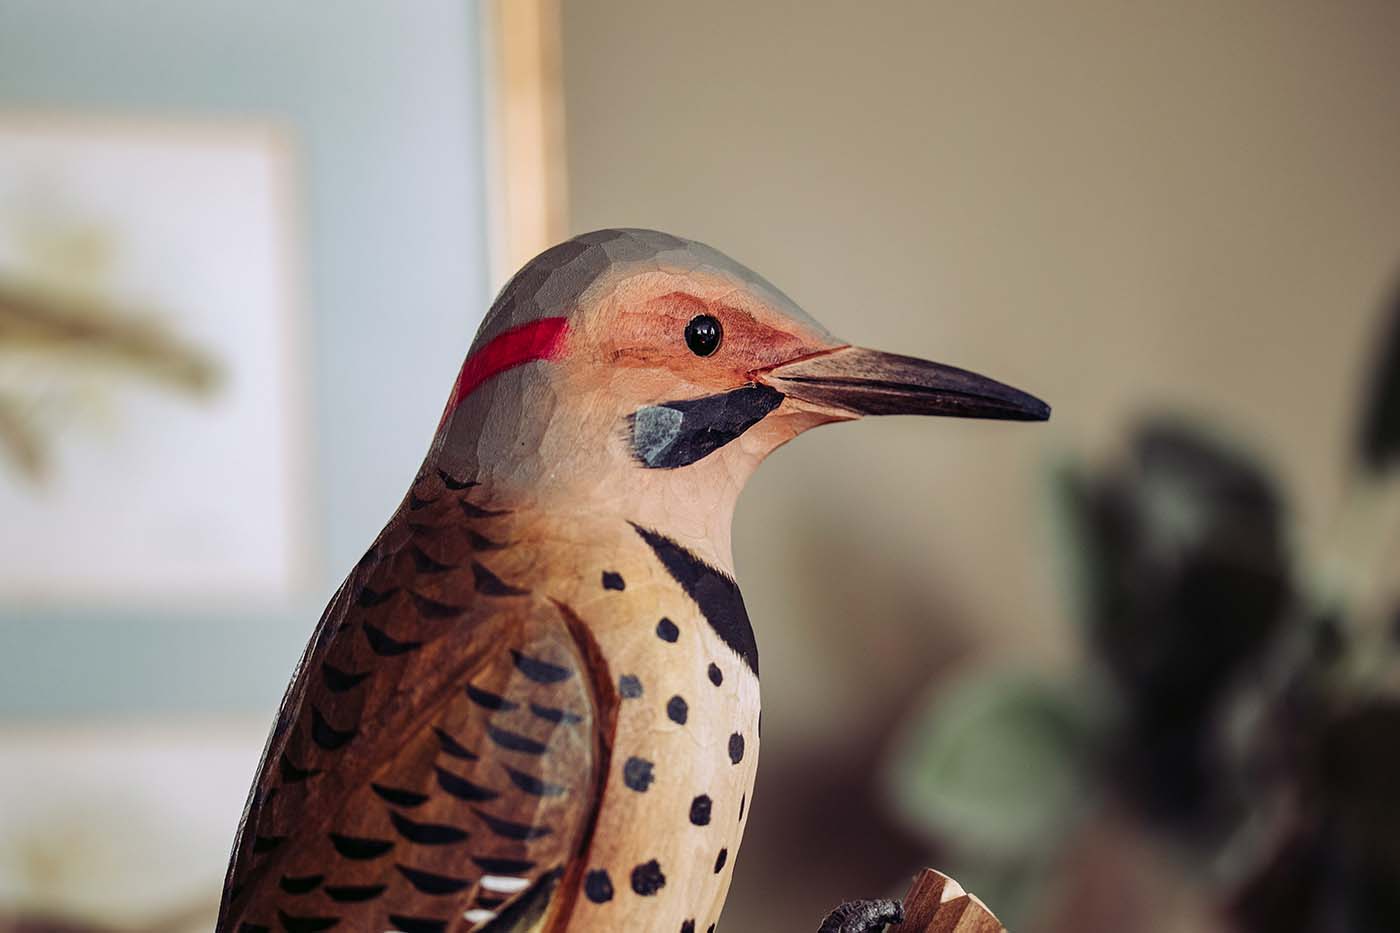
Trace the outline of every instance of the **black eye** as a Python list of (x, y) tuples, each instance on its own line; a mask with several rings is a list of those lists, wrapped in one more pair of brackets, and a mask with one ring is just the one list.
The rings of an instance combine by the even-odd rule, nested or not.
[(701, 315), (692, 319), (686, 326), (685, 337), (687, 345), (693, 353), (702, 357), (711, 355), (718, 349), (722, 338), (722, 329), (719, 321), (711, 315)]

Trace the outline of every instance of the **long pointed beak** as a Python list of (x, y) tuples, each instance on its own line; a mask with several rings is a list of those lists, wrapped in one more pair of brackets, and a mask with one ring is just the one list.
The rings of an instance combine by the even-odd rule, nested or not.
[(921, 359), (857, 347), (848, 347), (796, 360), (754, 374), (755, 378), (791, 398), (860, 415), (910, 414), (1031, 421), (1047, 421), (1051, 408), (1038, 398), (994, 380), (966, 370)]

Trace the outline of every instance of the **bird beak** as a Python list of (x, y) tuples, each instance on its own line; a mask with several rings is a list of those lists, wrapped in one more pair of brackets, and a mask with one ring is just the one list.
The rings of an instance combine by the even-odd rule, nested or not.
[(783, 363), (753, 374), (754, 379), (779, 391), (790, 398), (845, 413), (860, 415), (911, 414), (1030, 421), (1047, 421), (1051, 408), (1038, 398), (994, 380), (960, 368), (901, 355), (848, 346)]

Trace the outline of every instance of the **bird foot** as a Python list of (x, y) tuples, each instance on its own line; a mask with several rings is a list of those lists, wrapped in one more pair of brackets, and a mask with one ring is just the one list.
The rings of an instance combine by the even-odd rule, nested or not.
[(817, 933), (878, 933), (890, 924), (902, 922), (904, 918), (904, 907), (897, 901), (886, 899), (872, 899), (845, 902), (827, 915)]

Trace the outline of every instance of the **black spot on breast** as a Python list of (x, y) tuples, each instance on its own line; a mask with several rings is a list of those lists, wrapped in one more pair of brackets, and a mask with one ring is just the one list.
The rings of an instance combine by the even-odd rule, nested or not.
[(469, 835), (465, 830), (445, 824), (422, 822), (411, 820), (395, 812), (389, 812), (390, 820), (396, 831), (405, 839), (418, 845), (451, 845), (465, 840)]
[(499, 797), (499, 793), (476, 784), (460, 776), (439, 767), (434, 767), (439, 785), (448, 794), (460, 800), (471, 802), (479, 802), (488, 801)]
[(669, 700), (667, 706), (667, 716), (674, 722), (682, 725), (686, 723), (688, 716), (688, 704), (681, 696), (676, 695)]
[(571, 677), (573, 673), (571, 669), (528, 656), (512, 648), (511, 652), (517, 669), (526, 677), (534, 682), (547, 685), (561, 682)]
[(338, 750), (356, 736), (356, 729), (338, 730), (331, 726), (317, 707), (312, 705), (312, 727), (311, 732), (313, 740), (317, 745), (327, 750)]
[(452, 736), (444, 730), (434, 726), (433, 731), (438, 741), (441, 751), (448, 756), (464, 760), (477, 760), (478, 756), (459, 742)]
[(634, 524), (634, 528), (652, 549), (666, 570), (696, 604), (716, 635), (741, 658), (757, 677), (758, 671), (758, 651), (753, 631), (738, 586), (732, 579), (664, 535)]
[(643, 692), (641, 681), (636, 675), (628, 674), (620, 676), (619, 683), (619, 693), (621, 697), (629, 699), (640, 697)]
[(487, 724), (486, 728), (487, 734), (494, 743), (504, 749), (534, 755), (542, 755), (546, 749), (545, 744), (523, 735)]
[(738, 733), (733, 733), (730, 737), (728, 743), (728, 752), (731, 762), (736, 765), (741, 762), (744, 754), (745, 744), (743, 736)]
[(477, 592), (489, 596), (519, 596), (528, 594), (529, 590), (507, 584), (502, 579), (479, 562), (473, 561), (472, 566), (474, 578), (474, 585)]
[(655, 632), (659, 638), (669, 643), (674, 643), (678, 640), (679, 634), (679, 630), (675, 623), (668, 618), (662, 618), (657, 624)]
[(708, 795), (702, 794), (695, 797), (691, 804), (689, 818), (692, 824), (698, 826), (705, 826), (709, 824), (711, 819), (712, 801)]
[(344, 885), (340, 886), (327, 886), (324, 891), (331, 899), (339, 903), (359, 903), (374, 899), (382, 895), (387, 889), (387, 885)]
[(318, 874), (314, 875), (293, 877), (284, 875), (279, 879), (279, 887), (288, 894), (297, 895), (309, 893), (319, 887), (325, 877)]
[(341, 921), (339, 917), (305, 916), (290, 915), (283, 911), (279, 910), (278, 915), (283, 928), (288, 933), (315, 933), (332, 928)]
[(708, 667), (708, 676), (713, 685), (720, 686), (723, 682), (723, 675), (719, 667), (712, 662)]
[(360, 837), (354, 837), (330, 832), (329, 838), (336, 852), (347, 859), (358, 860), (370, 860), (378, 858), (388, 853), (395, 846), (392, 841)]
[(344, 692), (357, 686), (369, 676), (371, 672), (355, 673), (346, 672), (326, 662), (322, 666), (323, 680), (327, 689), (334, 693)]
[(625, 589), (625, 582), (621, 574), (611, 571), (604, 571), (602, 574), (602, 585), (604, 589), (621, 591)]
[(638, 895), (647, 896), (655, 895), (666, 884), (666, 878), (657, 860), (653, 859), (647, 862), (637, 865), (631, 873), (631, 887)]
[(654, 780), (654, 767), (652, 762), (636, 756), (628, 757), (624, 764), (623, 775), (625, 785), (636, 792), (645, 792)]
[(456, 893), (470, 886), (471, 880), (437, 874), (416, 869), (401, 864), (394, 866), (414, 888), (423, 893), (436, 896)]
[(389, 657), (400, 655), (413, 651), (421, 647), (422, 642), (412, 641), (402, 641), (395, 639), (379, 628), (367, 623), (363, 627), (367, 640), (371, 648), (377, 655)]
[(394, 929), (400, 933), (445, 933), (448, 925), (446, 920), (389, 914), (389, 919)]
[(298, 783), (304, 781), (321, 773), (321, 769), (307, 769), (296, 766), (284, 750), (279, 760), (279, 772), (283, 781), (287, 783)]
[(585, 894), (590, 901), (600, 904), (610, 901), (614, 895), (614, 889), (608, 872), (604, 869), (594, 869), (586, 873), (584, 886)]
[(688, 919), (681, 924), (680, 933), (695, 933), (695, 921), (692, 919)]
[(521, 841), (526, 841), (550, 835), (552, 831), (551, 827), (533, 825), (511, 821), (490, 815), (479, 808), (473, 807), (473, 811), (487, 826), (493, 833), (504, 838)]
[(371, 788), (379, 797), (392, 805), (411, 808), (419, 806), (429, 800), (428, 795), (408, 790), (372, 783)]
[(718, 874), (724, 867), (727, 861), (728, 851), (727, 853), (727, 848), (721, 848), (716, 859), (714, 869), (714, 873)]
[(465, 689), (468, 696), (473, 702), (484, 708), (495, 711), (507, 711), (517, 708), (518, 704), (492, 692), (477, 687), (469, 683)]

